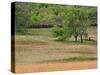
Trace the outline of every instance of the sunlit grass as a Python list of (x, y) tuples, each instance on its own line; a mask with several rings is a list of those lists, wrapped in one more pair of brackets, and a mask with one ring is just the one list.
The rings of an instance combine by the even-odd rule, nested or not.
[(96, 50), (91, 50), (93, 51), (89, 50), (80, 50), (82, 49), (78, 50), (73, 50), (65, 48), (57, 48), (53, 47), (55, 48), (49, 48), (45, 49), (41, 48), (16, 48), (16, 62), (19, 63), (34, 63), (32, 64), (41, 63), (45, 63), (60, 62), (67, 62), (82, 61), (92, 61), (96, 60)]
[[(83, 61), (93, 61), (97, 60), (97, 58), (96, 53), (97, 55), (96, 46), (96, 41), (85, 41), (82, 43), (80, 43), (80, 40), (76, 41), (73, 40), (75, 39), (70, 40), (60, 41), (56, 41), (54, 37), (52, 36), (51, 29), (47, 28), (41, 28), (39, 29), (27, 29), (23, 34), (23, 30), (22, 32), (17, 32), (15, 38), (15, 45), (20, 45), (18, 46), (22, 45), (23, 47), (19, 48), (21, 47), (16, 47), (15, 50), (15, 54), (16, 52), (15, 58), (17, 63), (34, 63), (32, 64), (41, 63), (58, 62), (66, 62)], [(32, 45), (30, 46), (35, 45), (36, 45), (53, 46), (51, 47), (43, 48), (40, 46), (41, 48), (28, 47), (28, 48), (23, 46), (26, 45)], [(92, 39), (96, 38), (95, 34), (96, 32), (92, 34), (95, 30), (93, 30), (93, 27), (91, 31), (90, 29), (89, 35), (91, 35), (95, 38)], [(89, 47), (92, 47), (93, 45), (93, 49)], [(62, 47), (63, 46), (65, 47)]]

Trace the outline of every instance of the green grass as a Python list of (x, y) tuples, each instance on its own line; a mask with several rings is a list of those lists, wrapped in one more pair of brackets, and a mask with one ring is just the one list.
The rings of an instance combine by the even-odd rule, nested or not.
[[(24, 30), (26, 29), (21, 30), (20, 32), (16, 32), (16, 37), (17, 35), (16, 42), (18, 44), (55, 44), (59, 43), (57, 44), (61, 43), (65, 43), (69, 44), (67, 43), (77, 44), (81, 44), (92, 45), (96, 45), (97, 43), (95, 37), (96, 38), (95, 34), (96, 36), (95, 32), (96, 34), (96, 28), (90, 27), (89, 32), (88, 30), (89, 33), (89, 37), (90, 35), (92, 39), (95, 39), (90, 41), (85, 41), (85, 39), (83, 43), (80, 42), (80, 40), (76, 41), (73, 40), (75, 39), (67, 40), (67, 39), (64, 41), (58, 41), (54, 40), (54, 36), (53, 38), (51, 31), (51, 28), (31, 28)], [(25, 37), (19, 37), (21, 36), (27, 36)], [(93, 36), (94, 38), (92, 38)]]
[(52, 62), (50, 63), (61, 62), (76, 62), (79, 61), (77, 62), (81, 61), (79, 62), (86, 61), (93, 61), (97, 60), (97, 58), (85, 57), (87, 58), (79, 57), (70, 57), (72, 58), (67, 58), (55, 60), (49, 60), (40, 62), (43, 63), (48, 63)]
[(46, 36), (52, 36), (51, 32), (51, 28), (31, 28), (27, 29), (24, 29), (18, 32), (16, 32), (16, 35), (26, 35), (39, 36), (39, 35)]
[(86, 41), (84, 40), (82, 44), (80, 41), (81, 40), (75, 41), (71, 40), (73, 41), (69, 40), (64, 40), (66, 41), (61, 41), (59, 42), (68, 43), (79, 44), (92, 45), (96, 45), (97, 43), (97, 42), (93, 40), (94, 41)]
[(97, 58), (93, 58), (89, 57), (90, 58), (78, 57), (75, 57), (71, 58), (63, 59), (63, 61), (69, 61), (67, 62), (78, 61), (90, 61), (97, 60)]
[(90, 51), (84, 51), (86, 50), (82, 51), (74, 51), (68, 50), (70, 51), (66, 51), (66, 53), (73, 53), (84, 54), (96, 54), (96, 52)]

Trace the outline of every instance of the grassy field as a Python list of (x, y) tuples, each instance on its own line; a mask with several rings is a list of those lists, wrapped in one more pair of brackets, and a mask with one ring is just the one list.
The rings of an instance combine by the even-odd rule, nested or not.
[[(85, 41), (85, 42), (81, 44), (80, 41), (76, 42), (73, 40), (72, 41), (68, 40), (62, 42), (60, 41), (55, 41), (55, 39), (52, 35), (51, 33), (51, 29), (49, 28), (32, 29), (28, 29), (22, 33), (21, 32), (17, 32), (15, 38), (15, 43), (16, 51), (15, 49), (16, 55), (15, 53), (16, 64), (27, 63), (37, 64), (40, 63), (47, 63), (64, 62), (68, 62), (85, 61), (93, 61), (97, 60), (97, 48), (96, 44), (97, 36), (96, 38), (97, 33), (96, 31), (96, 27), (91, 27), (90, 29), (89, 27), (88, 33), (89, 31), (89, 36), (94, 40), (90, 41)], [(70, 38), (71, 39), (74, 39), (72, 38), (74, 37)]]

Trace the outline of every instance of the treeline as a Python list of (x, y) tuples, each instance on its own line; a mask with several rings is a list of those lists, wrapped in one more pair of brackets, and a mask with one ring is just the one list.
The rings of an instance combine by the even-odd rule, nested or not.
[[(97, 9), (96, 7), (76, 6), (59, 5), (55, 4), (50, 4), (34, 3), (30, 3), (20, 2), (16, 2), (15, 6), (16, 12), (15, 10), (15, 15), (16, 31), (17, 31), (23, 28), (23, 29), (26, 28), (44, 28), (51, 27), (55, 25), (62, 26), (66, 20), (65, 17), (67, 14), (68, 16), (69, 11), (74, 8), (76, 10), (81, 10), (81, 11), (86, 13), (88, 18), (88, 22), (91, 22), (91, 26), (92, 24), (96, 24), (97, 14)], [(77, 14), (79, 13), (77, 12), (76, 12)]]

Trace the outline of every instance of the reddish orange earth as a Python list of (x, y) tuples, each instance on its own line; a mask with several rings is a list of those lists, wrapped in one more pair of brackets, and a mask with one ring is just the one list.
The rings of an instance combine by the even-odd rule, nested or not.
[(55, 71), (68, 70), (75, 70), (86, 69), (90, 69), (97, 68), (97, 62), (95, 61), (90, 61), (86, 62), (74, 62), (60, 63), (55, 63), (41, 64), (17, 64), (15, 67), (15, 72), (18, 73), (32, 72), (42, 72), (51, 71)]

